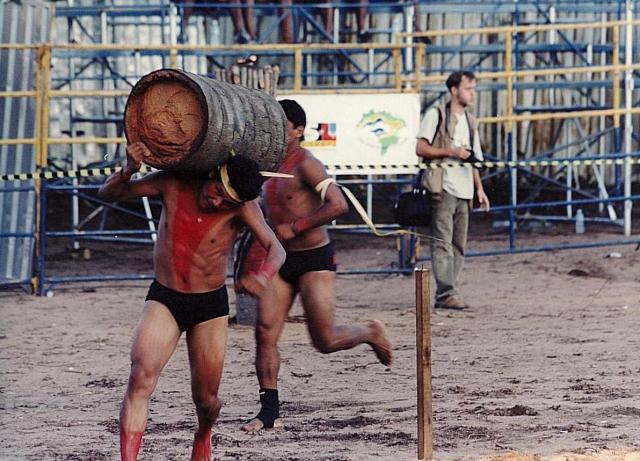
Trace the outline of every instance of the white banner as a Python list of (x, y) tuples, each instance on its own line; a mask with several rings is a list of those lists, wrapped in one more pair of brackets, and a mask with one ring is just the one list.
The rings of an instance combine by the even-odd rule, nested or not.
[(420, 121), (420, 103), (418, 94), (373, 94), (297, 95), (287, 95), (279, 99), (294, 99), (303, 107), (307, 116), (307, 123), (302, 146), (308, 149), (325, 164), (331, 174), (368, 174), (413, 173), (418, 162), (415, 152), (416, 136)]

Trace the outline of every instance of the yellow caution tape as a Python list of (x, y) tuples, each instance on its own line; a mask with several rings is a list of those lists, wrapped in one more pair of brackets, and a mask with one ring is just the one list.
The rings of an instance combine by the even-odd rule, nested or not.
[[(21, 181), (39, 179), (58, 179), (71, 178), (94, 177), (99, 177), (108, 176), (121, 170), (121, 167), (106, 167), (104, 168), (80, 169), (76, 170), (60, 171), (47, 171), (28, 173), (22, 173), (2, 175), (0, 177), (0, 181)], [(139, 171), (145, 173), (153, 171), (151, 168), (144, 166)]]
[[(413, 169), (466, 168), (482, 169), (501, 168), (532, 167), (563, 167), (577, 165), (593, 166), (610, 165), (640, 164), (640, 157), (627, 157), (625, 158), (585, 159), (555, 160), (528, 160), (506, 161), (484, 161), (471, 163), (455, 162), (434, 162), (417, 164), (391, 165), (327, 165), (329, 169), (336, 172), (352, 172), (356, 175), (359, 170), (373, 170), (382, 168), (391, 173), (394, 169), (401, 170)], [(64, 171), (46, 171), (0, 175), (0, 181), (19, 181), (32, 180), (37, 178), (44, 179), (54, 179), (75, 178), (108, 176), (120, 170), (120, 167), (106, 167), (102, 168), (83, 169)], [(151, 168), (143, 166), (140, 171), (144, 173), (152, 171)]]

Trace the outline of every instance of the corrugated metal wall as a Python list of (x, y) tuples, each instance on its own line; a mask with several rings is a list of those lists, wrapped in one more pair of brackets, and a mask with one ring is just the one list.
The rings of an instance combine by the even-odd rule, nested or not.
[[(12, 182), (0, 182), (0, 284), (27, 282), (31, 279), (34, 250), (34, 244), (36, 197), (33, 181), (14, 181)], [(23, 1), (19, 2), (0, 3), (0, 38), (3, 43), (15, 43), (22, 44), (49, 42), (52, 7), (49, 2)], [(35, 50), (1, 49), (0, 54), (0, 90), (5, 91), (34, 90), (37, 58)], [(4, 139), (35, 138), (36, 103), (34, 97), (0, 98), (0, 137)], [(35, 171), (35, 146), (30, 144), (0, 145), (0, 175)]]

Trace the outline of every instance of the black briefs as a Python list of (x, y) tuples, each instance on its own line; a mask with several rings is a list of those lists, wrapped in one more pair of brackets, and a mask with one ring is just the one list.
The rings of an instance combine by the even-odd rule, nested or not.
[(308, 250), (288, 252), (284, 263), (280, 269), (279, 274), (283, 280), (292, 285), (297, 289), (299, 278), (304, 274), (310, 272), (329, 270), (335, 272), (337, 267), (335, 257), (333, 245), (331, 242), (326, 245), (318, 248)]
[(225, 285), (218, 289), (210, 292), (202, 293), (184, 293), (176, 291), (165, 286), (154, 280), (150, 287), (145, 300), (147, 301), (151, 300), (160, 302), (167, 307), (173, 316), (177, 323), (180, 331), (185, 331), (197, 324), (215, 318), (224, 316), (229, 314), (229, 309), (227, 289)]

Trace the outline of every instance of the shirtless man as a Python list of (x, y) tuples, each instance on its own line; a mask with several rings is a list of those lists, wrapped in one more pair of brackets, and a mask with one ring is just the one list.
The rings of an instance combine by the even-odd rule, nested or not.
[(185, 330), (191, 371), (191, 385), (198, 421), (191, 457), (192, 461), (212, 460), (211, 431), (222, 405), (217, 395), (222, 372), (229, 310), (225, 282), (228, 256), (239, 231), (245, 224), (267, 251), (265, 262), (256, 273), (248, 274), (242, 282), (248, 292), (257, 297), (285, 260), (285, 252), (266, 222), (256, 199), (263, 183), (256, 162), (241, 156), (231, 157), (227, 163), (216, 169), (206, 178), (160, 171), (136, 180), (130, 179), (150, 153), (142, 142), (127, 146), (127, 164), (123, 170), (109, 177), (98, 193), (101, 198), (113, 201), (121, 201), (144, 196), (161, 196), (163, 205), (157, 241), (154, 248), (154, 280), (148, 292), (142, 317), (136, 329), (131, 354), (131, 368), (128, 385), (120, 413), (120, 447), (122, 461), (136, 461), (147, 419), (149, 400), (162, 370), (175, 350), (181, 334)]
[(266, 184), (266, 202), (270, 223), (287, 252), (287, 259), (278, 274), (274, 276), (260, 298), (256, 328), (256, 370), (260, 387), (261, 409), (257, 416), (242, 427), (246, 432), (255, 432), (279, 424), (279, 404), (277, 386), (280, 357), (277, 345), (286, 318), (296, 295), (300, 293), (308, 328), (314, 347), (324, 354), (352, 348), (363, 343), (370, 344), (381, 364), (390, 365), (392, 358), (392, 346), (385, 334), (383, 324), (376, 320), (363, 325), (334, 325), (336, 266), (332, 245), (325, 225), (347, 211), (348, 206), (341, 192), (328, 176), (322, 163), (300, 145), (306, 123), (305, 111), (294, 101), (284, 99), (281, 103), (288, 120), (289, 143), (280, 172), (294, 175), (293, 179), (272, 178)]

